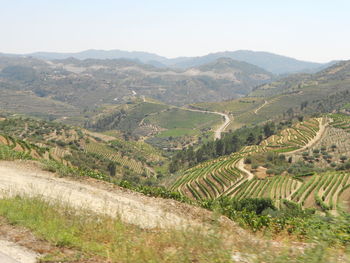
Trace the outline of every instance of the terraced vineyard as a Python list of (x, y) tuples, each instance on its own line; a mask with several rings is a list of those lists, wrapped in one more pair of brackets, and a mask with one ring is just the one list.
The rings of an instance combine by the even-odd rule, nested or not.
[[(0, 132), (5, 135), (0, 136), (0, 145), (4, 145), (17, 152), (25, 154), (32, 158), (39, 159), (54, 160), (67, 165), (80, 167), (88, 162), (90, 166), (84, 167), (91, 169), (99, 169), (105, 173), (109, 173), (107, 167), (110, 161), (115, 161), (118, 166), (119, 163), (118, 175), (122, 174), (145, 175), (154, 175), (154, 170), (148, 166), (162, 164), (164, 159), (152, 146), (142, 142), (125, 141), (121, 138), (98, 133), (94, 133), (86, 130), (56, 123), (27, 118), (14, 117), (0, 119)], [(6, 147), (4, 147), (4, 157), (6, 154)], [(86, 153), (95, 153), (94, 156)]]
[[(22, 140), (14, 138), (14, 137), (6, 135), (0, 135), (0, 145), (4, 145), (17, 152), (23, 153), (24, 154), (33, 158), (43, 158), (47, 153), (48, 155), (48, 149), (44, 148), (34, 145)], [(6, 151), (6, 147), (2, 149)]]
[(213, 199), (229, 192), (234, 189), (243, 182), (245, 178), (241, 171), (236, 166), (238, 161), (243, 158), (238, 154), (233, 155), (221, 158), (201, 164), (186, 171), (186, 173), (174, 184), (173, 189), (179, 190), (179, 192), (192, 198), (199, 199), (205, 198)]
[(329, 117), (333, 119), (333, 122), (331, 124), (333, 127), (338, 128), (344, 129), (345, 131), (350, 132), (350, 117), (349, 115), (341, 114), (330, 114)]
[(277, 176), (269, 178), (263, 179), (258, 179), (254, 178), (253, 180), (248, 180), (238, 188), (227, 196), (232, 197), (236, 199), (251, 198), (270, 198), (278, 201), (284, 199), (290, 200), (292, 195), (299, 189), (301, 183), (297, 180), (289, 176)]
[(299, 149), (308, 144), (316, 135), (320, 128), (320, 125), (326, 120), (322, 119), (310, 119), (307, 121), (298, 123), (290, 128), (284, 129), (281, 133), (277, 135), (273, 135), (261, 143), (262, 146), (265, 146), (271, 150), (275, 149), (276, 151), (281, 152), (287, 152)]
[(324, 132), (324, 136), (314, 144), (303, 152), (293, 155), (293, 159), (296, 161), (301, 160), (311, 163), (317, 163), (318, 166), (323, 168), (330, 167), (334, 167), (339, 166), (343, 164), (345, 160), (350, 158), (350, 138), (349, 134), (350, 130), (350, 116), (342, 114), (329, 114), (330, 124)]
[(325, 174), (316, 175), (311, 177), (291, 196), (291, 200), (300, 204), (305, 207), (318, 207), (324, 210), (336, 210), (338, 204), (342, 201), (341, 196), (344, 191), (350, 187), (350, 173), (340, 172), (330, 172)]
[(302, 122), (298, 123), (263, 141), (259, 145), (247, 146), (243, 148), (238, 152), (227, 156), (205, 162), (187, 170), (175, 183), (172, 188), (182, 194), (194, 199), (214, 199), (223, 196), (239, 199), (251, 197), (269, 197), (276, 201), (277, 206), (284, 199), (298, 203), (305, 207), (315, 207), (325, 210), (336, 209), (340, 199), (339, 196), (350, 187), (349, 184), (350, 174), (338, 173), (323, 174), (311, 176), (306, 179), (297, 179), (287, 175), (283, 175), (259, 179), (255, 178), (254, 175), (244, 168), (244, 161), (245, 157), (252, 154), (266, 152), (270, 151), (288, 153), (296, 150), (302, 150), (317, 142), (315, 139), (321, 136), (320, 134), (328, 122), (328, 118), (315, 118)]
[(150, 171), (144, 167), (142, 163), (135, 160), (127, 157), (128, 156), (123, 156), (117, 151), (106, 145), (100, 143), (90, 142), (86, 143), (84, 147), (87, 152), (94, 153), (100, 155), (109, 160), (114, 161), (125, 167), (127, 167), (139, 174), (146, 172), (149, 176), (150, 172)]

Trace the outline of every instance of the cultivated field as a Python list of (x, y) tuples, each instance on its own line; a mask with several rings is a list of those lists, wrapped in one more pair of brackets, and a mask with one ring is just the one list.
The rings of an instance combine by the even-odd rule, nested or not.
[(306, 207), (314, 207), (324, 211), (327, 210), (336, 210), (340, 201), (347, 201), (350, 174), (337, 172), (316, 175), (305, 177), (294, 177), (287, 174), (259, 179), (254, 176), (244, 165), (244, 159), (249, 155), (266, 152), (289, 153), (303, 151), (313, 147), (318, 144), (320, 139), (327, 138), (324, 131), (329, 120), (326, 117), (322, 118), (315, 118), (300, 122), (261, 142), (261, 145), (246, 146), (236, 153), (213, 160), (202, 163), (185, 171), (184, 175), (176, 181), (171, 189), (179, 191), (182, 194), (194, 199), (215, 199), (222, 196), (238, 199), (253, 197), (269, 197), (275, 200), (277, 207), (282, 199), (292, 201)]

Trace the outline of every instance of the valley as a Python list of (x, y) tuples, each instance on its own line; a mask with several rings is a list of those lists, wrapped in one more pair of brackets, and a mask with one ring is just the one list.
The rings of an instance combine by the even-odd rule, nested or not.
[[(181, 246), (185, 246), (187, 234), (224, 248), (217, 249), (215, 256), (224, 262), (237, 256), (242, 262), (251, 256), (241, 256), (234, 251), (242, 251), (263, 261), (274, 262), (271, 255), (292, 256), (279, 248), (300, 248), (292, 242), (301, 242), (301, 250), (319, 240), (333, 248), (348, 246), (348, 234), (345, 230), (348, 221), (350, 189), (349, 84), (350, 62), (340, 62), (315, 73), (298, 73), (285, 76), (277, 76), (257, 66), (227, 58), (217, 58), (204, 63), (187, 60), (191, 67), (159, 67), (126, 59), (50, 59), (6, 56), (0, 58), (0, 168), (0, 220), (15, 222), (40, 238), (35, 231), (43, 226), (31, 227), (28, 215), (10, 213), (11, 205), (39, 204), (59, 215), (63, 203), (74, 217), (69, 218), (63, 213), (60, 220), (86, 220), (85, 212), (99, 220), (87, 224), (104, 231), (117, 231), (107, 222), (113, 222), (132, 232), (137, 231), (147, 239), (161, 238), (174, 253), (160, 247), (161, 255), (145, 257), (163, 259), (163, 255), (178, 259), (183, 256)], [(68, 254), (59, 252), (57, 242), (67, 249), (71, 249), (69, 259), (82, 255), (76, 262), (85, 262), (91, 254), (97, 263), (113, 257), (114, 263), (120, 250), (83, 247), (79, 245), (102, 239), (113, 247), (114, 241), (107, 235), (85, 237), (78, 231), (53, 238), (47, 236), (50, 231), (40, 230), (51, 251), (43, 253), (30, 245), (26, 246), (38, 257), (50, 257), (59, 262)], [(267, 255), (259, 255), (246, 247), (256, 247), (257, 243), (270, 248)], [(169, 229), (184, 242), (170, 246)], [(195, 250), (213, 260), (203, 249), (187, 244), (189, 250)], [(210, 231), (220, 232), (223, 237), (211, 239)], [(141, 258), (138, 247), (129, 246), (136, 256)], [(199, 257), (185, 249), (192, 261)], [(100, 220), (107, 223), (104, 227), (94, 225)], [(36, 208), (39, 214), (47, 216), (44, 211)], [(132, 256), (126, 255), (123, 262)], [(316, 228), (322, 229), (324, 236)]]
[(28, 1), (1, 1), (0, 33), (0, 263), (350, 263), (350, 36), (347, 30), (350, 26), (350, 1), (339, 0), (329, 1), (114, 1), (52, 1), (32, 0)]

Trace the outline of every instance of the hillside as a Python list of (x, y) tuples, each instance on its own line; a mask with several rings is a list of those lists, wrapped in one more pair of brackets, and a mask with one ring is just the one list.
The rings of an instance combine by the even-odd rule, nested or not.
[[(245, 146), (239, 151), (232, 154), (204, 162), (187, 170), (183, 174), (174, 184), (171, 188), (191, 198), (202, 200), (209, 199), (213, 200), (224, 197), (240, 200), (247, 198), (271, 198), (277, 206), (281, 207), (289, 202), (293, 202), (307, 208), (311, 207), (324, 212), (329, 211), (336, 215), (339, 208), (350, 212), (349, 199), (350, 172), (340, 171), (348, 169), (343, 165), (350, 157), (349, 150), (347, 146), (350, 138), (348, 133), (344, 134), (338, 127), (344, 128), (347, 132), (350, 122), (346, 115), (329, 115), (331, 116), (296, 123), (292, 126), (264, 140), (258, 145)], [(319, 169), (322, 162), (324, 169)], [(338, 167), (337, 172), (334, 167)]]
[(242, 50), (236, 51), (230, 51), (220, 52), (209, 54), (205, 56), (190, 58), (192, 57), (175, 59), (171, 62), (173, 67), (183, 68), (187, 68), (202, 65), (213, 61), (219, 58), (230, 58), (235, 60), (245, 62), (257, 66), (275, 74), (290, 74), (298, 72), (304, 72), (317, 71), (327, 66), (325, 64), (302, 61), (292, 58), (271, 53), (265, 52)]
[(160, 169), (160, 165), (164, 165), (165, 158), (159, 152), (149, 145), (143, 142), (126, 141), (117, 133), (108, 135), (97, 133), (93, 133), (81, 128), (68, 126), (63, 124), (10, 115), (0, 120), (0, 154), (4, 157), (13, 155), (13, 159), (18, 155), (26, 159), (35, 159), (42, 160), (45, 164), (50, 165), (56, 163), (61, 163), (70, 167), (95, 170), (118, 179), (126, 178), (139, 181), (148, 179), (153, 180), (156, 174), (156, 170)]
[[(162, 262), (165, 257), (167, 262), (179, 262), (185, 255), (189, 261), (210, 262), (231, 262), (244, 262), (253, 258), (261, 262), (280, 262), (280, 260), (294, 260), (299, 253), (295, 262), (303, 261), (304, 257), (313, 258), (317, 250), (327, 251), (319, 262), (339, 262), (332, 257), (342, 258), (345, 254), (335, 248), (338, 244), (347, 246), (349, 234), (344, 230), (348, 225), (348, 217), (339, 213), (339, 220), (329, 215), (325, 217), (317, 216), (309, 209), (302, 210), (293, 204), (310, 205), (309, 198), (315, 196), (315, 200), (319, 200), (320, 208), (333, 213), (338, 210), (338, 200), (347, 200), (350, 174), (333, 172), (295, 177), (288, 175), (275, 175), (262, 179), (255, 179), (248, 162), (242, 160), (257, 159), (252, 155), (267, 152), (285, 153), (310, 147), (324, 137), (325, 126), (330, 125), (347, 130), (349, 123), (347, 118), (338, 115), (332, 117), (334, 121), (325, 118), (311, 119), (298, 123), (257, 145), (247, 146), (237, 153), (199, 165), (186, 172), (184, 180), (191, 176), (192, 180), (185, 184), (188, 190), (182, 190), (182, 185), (173, 185), (183, 194), (193, 198), (198, 194), (198, 201), (188, 199), (183, 196), (165, 189), (140, 186), (133, 187), (123, 181), (119, 183), (86, 170), (79, 175), (67, 173), (56, 175), (40, 170), (37, 163), (20, 161), (12, 162), (0, 161), (1, 189), (5, 194), (0, 201), (0, 229), (7, 232), (6, 238), (22, 244), (18, 251), (30, 250), (33, 257), (48, 259), (52, 261), (72, 260), (76, 262), (129, 262), (131, 258), (137, 262)], [(218, 198), (217, 202), (205, 198), (219, 192), (220, 186), (227, 188), (223, 195), (232, 195), (233, 199)], [(272, 204), (266, 199), (249, 199), (249, 197), (263, 197), (267, 195), (279, 202)], [(265, 232), (272, 240), (262, 239), (258, 236)], [(244, 230), (237, 226), (238, 223), (251, 231)], [(304, 243), (289, 241), (296, 239)], [(22, 159), (21, 155), (13, 159)], [(20, 231), (21, 235), (16, 235), (16, 231)], [(257, 237), (251, 232), (258, 232)], [(1, 155), (1, 159), (9, 158)], [(305, 243), (309, 238), (311, 243)]]
[(297, 74), (262, 85), (256, 88), (245, 98), (233, 100), (227, 100), (221, 103), (204, 103), (194, 104), (193, 107), (208, 110), (214, 110), (228, 113), (233, 120), (226, 130), (235, 129), (247, 125), (253, 125), (270, 120), (274, 120), (278, 121), (305, 115), (310, 115), (321, 112), (325, 113), (337, 110), (346, 110), (350, 97), (350, 80), (349, 76), (350, 72), (350, 61), (346, 61), (338, 63), (315, 74)]
[[(272, 79), (271, 74), (252, 65), (230, 61), (226, 66), (225, 72), (217, 72), (218, 63), (201, 68), (193, 68), (186, 70), (161, 69), (134, 61), (124, 59), (110, 60), (102, 60), (90, 59), (84, 60), (70, 59), (46, 61), (28, 57), (0, 57), (0, 87), (3, 94), (0, 99), (0, 107), (7, 110), (18, 112), (55, 118), (68, 117), (81, 121), (84, 116), (89, 116), (100, 107), (106, 104), (125, 104), (135, 97), (149, 97), (173, 105), (183, 105), (195, 102), (206, 101), (218, 101), (228, 98), (236, 98), (246, 95), (256, 86), (266, 83)], [(29, 96), (32, 100), (24, 100)], [(41, 111), (37, 105), (42, 105)]]
[[(166, 67), (186, 69), (199, 66), (210, 63), (220, 58), (230, 58), (234, 60), (245, 62), (259, 67), (274, 74), (290, 74), (300, 72), (315, 72), (330, 65), (335, 62), (325, 63), (318, 63), (303, 61), (288, 57), (267, 52), (244, 50), (218, 52), (198, 57), (180, 57), (171, 59), (154, 54), (145, 52), (133, 52), (118, 50), (87, 50), (82, 52), (72, 53), (37, 52), (36, 53), (26, 54), (26, 56), (31, 56), (37, 58), (49, 60), (60, 59), (74, 58), (82, 60), (87, 59), (129, 59), (162, 68)], [(19, 56), (21, 55), (2, 54), (9, 56)]]
[[(94, 262), (100, 263), (113, 260), (113, 262), (149, 262), (153, 260), (160, 263), (164, 257), (168, 257), (167, 262), (177, 262), (183, 257), (186, 250), (177, 248), (187, 244), (187, 240), (191, 235), (193, 240), (201, 240), (202, 244), (207, 241), (209, 245), (190, 246), (210, 260), (220, 258), (224, 261), (229, 258), (227, 254), (208, 246), (213, 244), (214, 240), (205, 236), (205, 226), (211, 227), (212, 214), (204, 209), (194, 207), (172, 200), (150, 197), (109, 184), (91, 180), (78, 181), (67, 178), (60, 178), (54, 174), (40, 170), (34, 163), (16, 162), (8, 162), (0, 161), (1, 182), (0, 187), (2, 192), (18, 193), (22, 197), (14, 200), (12, 195), (3, 196), (0, 200), (0, 209), (1, 231), (7, 230), (7, 239), (15, 239), (16, 229), (21, 230), (21, 235), (17, 235), (15, 242), (22, 244), (22, 251), (32, 251), (31, 255), (42, 259), (49, 258), (51, 262)], [(230, 231), (231, 235), (237, 232), (230, 240), (234, 240), (242, 230), (226, 218), (222, 218), (220, 224), (223, 231)], [(10, 203), (30, 207), (31, 211), (23, 209), (12, 218)], [(32, 212), (36, 215), (36, 221), (29, 227)], [(115, 248), (105, 248), (116, 243), (124, 244)], [(3, 217), (16, 224), (11, 229), (9, 224)], [(232, 250), (231, 241), (227, 245), (227, 249)], [(197, 226), (204, 230), (195, 230), (193, 226)], [(50, 229), (44, 229), (45, 224), (50, 225)], [(174, 252), (168, 252), (169, 247), (174, 248)], [(156, 245), (160, 241), (165, 247)], [(106, 247), (100, 246), (101, 239)], [(116, 241), (117, 236), (123, 240)], [(144, 245), (151, 240), (152, 244)], [(19, 262), (30, 262), (23, 259)], [(220, 245), (223, 241), (215, 241)], [(42, 230), (42, 236), (37, 232)], [(250, 243), (247, 238), (244, 243)], [(5, 248), (1, 246), (0, 253)], [(28, 242), (29, 235), (32, 242)], [(174, 243), (174, 236), (178, 237)], [(40, 205), (44, 210), (34, 204)], [(240, 246), (237, 242), (235, 248)], [(41, 198), (36, 194), (41, 193)], [(6, 214), (6, 210), (11, 213)], [(181, 230), (186, 227), (186, 231)]]
[(161, 149), (180, 149), (198, 143), (198, 141), (212, 140), (213, 136), (214, 130), (220, 123), (221, 119), (220, 115), (215, 113), (194, 111), (190, 109), (166, 105), (156, 101), (140, 100), (129, 104), (112, 107), (90, 119), (90, 121), (86, 122), (85, 127), (98, 131), (107, 131), (118, 130), (122, 132), (126, 138), (130, 137), (137, 140), (143, 140)]

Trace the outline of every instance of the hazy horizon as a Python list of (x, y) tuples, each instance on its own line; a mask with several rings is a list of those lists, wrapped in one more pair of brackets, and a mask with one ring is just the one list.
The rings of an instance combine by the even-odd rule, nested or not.
[(96, 1), (54, 1), (33, 0), (29, 2), (21, 1), (3, 1), (0, 22), (0, 30), (2, 37), (0, 44), (0, 53), (26, 54), (36, 52), (54, 52), (65, 53), (78, 52), (90, 49), (103, 50), (111, 50), (140, 51), (152, 53), (169, 58), (200, 56), (216, 52), (242, 50), (265, 51), (306, 61), (321, 62), (328, 62), (332, 60), (350, 60), (350, 36), (344, 33), (344, 28), (350, 28), (350, 17), (346, 14), (350, 7), (350, 2), (342, 0), (328, 1), (319, 1), (311, 0), (307, 2), (299, 0), (289, 2), (273, 0), (263, 1), (251, 0), (246, 2), (197, 0), (183, 1), (152, 0), (145, 2), (133, 0), (127, 2), (106, 0)]
[(73, 51), (51, 51), (39, 50), (31, 52), (23, 53), (15, 53), (1, 52), (0, 50), (0, 53), (14, 55), (25, 55), (23, 56), (30, 55), (36, 53), (63, 53), (61, 54), (68, 53), (78, 53), (91, 50), (100, 51), (112, 51), (116, 50), (130, 52), (143, 52), (161, 56), (167, 59), (173, 59), (183, 57), (199, 57), (204, 56), (215, 53), (227, 52), (242, 51), (263, 52), (269, 53), (282, 56), (300, 60), (301, 61), (309, 62), (322, 63), (327, 63), (333, 61), (333, 60), (318, 62), (320, 61), (316, 61), (306, 60), (301, 58), (297, 58), (283, 54), (274, 53), (266, 50), (250, 50), (246, 49), (232, 50), (220, 50), (208, 53), (200, 54), (202, 55), (188, 56), (181, 56), (171, 57), (165, 56), (161, 54), (151, 52), (144, 50), (133, 50), (117, 49), (119, 48), (113, 49), (103, 49), (91, 48), (89, 49)]

